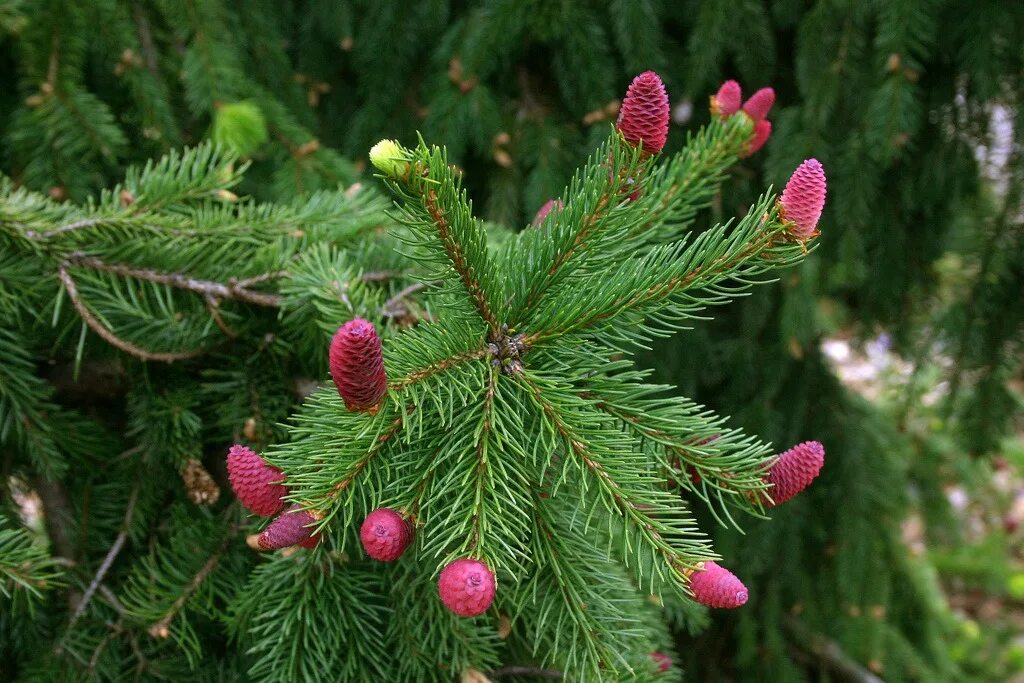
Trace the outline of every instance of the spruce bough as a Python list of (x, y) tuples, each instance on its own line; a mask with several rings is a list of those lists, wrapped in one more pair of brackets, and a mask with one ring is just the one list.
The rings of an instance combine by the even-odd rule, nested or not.
[[(451, 624), (459, 638), (436, 634), (420, 601), (414, 627), (399, 605), (435, 582), (442, 604), (460, 617), (487, 614), (514, 624), (507, 648), (524, 653), (540, 666), (556, 665), (579, 676), (663, 670), (652, 654), (660, 644), (646, 627), (625, 628), (646, 597), (736, 608), (748, 600), (739, 578), (724, 568), (696, 523), (689, 504), (700, 500), (722, 521), (735, 524), (732, 509), (760, 515), (771, 502), (773, 451), (703, 407), (646, 381), (647, 372), (636, 368), (630, 353), (656, 336), (667, 335), (805, 256), (815, 228), (786, 220), (786, 203), (767, 192), (741, 219), (694, 234), (692, 217), (711, 200), (730, 165), (747, 154), (771, 102), (754, 113), (725, 111), (666, 164), (657, 162), (668, 124), (668, 101), (658, 75), (648, 72), (634, 80), (612, 135), (536, 223), (493, 247), (443, 151), (422, 141), (412, 150), (386, 140), (371, 150), (371, 160), (397, 198), (404, 252), (418, 267), (434, 315), (381, 341), (367, 320), (344, 323), (331, 346), (330, 363), (337, 390), (324, 387), (311, 396), (291, 424), (291, 441), (268, 449), (265, 459), (285, 473), (292, 507), (271, 523), (255, 546), (268, 550), (324, 532), (331, 540), (320, 552), (345, 552), (359, 535), (369, 555), (393, 561), (384, 580), (396, 608), (394, 629), (430, 628), (424, 645), (463, 670), (493, 666), (501, 660), (493, 643)], [(387, 510), (389, 528), (410, 525), (397, 553), (371, 550), (375, 542), (364, 522), (381, 516)], [(805, 175), (797, 173), (786, 190), (804, 203), (824, 201), (824, 180), (804, 189)], [(295, 531), (300, 509), (305, 511), (305, 533)]]

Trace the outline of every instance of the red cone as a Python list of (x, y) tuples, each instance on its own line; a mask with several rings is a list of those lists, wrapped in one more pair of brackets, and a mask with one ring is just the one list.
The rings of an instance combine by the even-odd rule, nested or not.
[(258, 537), (256, 546), (261, 550), (272, 550), (310, 542), (314, 529), (310, 526), (317, 521), (317, 517), (308, 510), (303, 510), (297, 505), (293, 505), (284, 513), (279, 516), (266, 527)]
[(330, 371), (339, 393), (349, 410), (367, 410), (377, 405), (386, 393), (387, 383), (383, 362), (381, 342), (372, 323), (360, 318), (356, 318), (341, 326), (333, 337), (329, 354)]
[(775, 93), (772, 87), (766, 87), (760, 89), (745, 102), (743, 106), (743, 111), (756, 121), (764, 119), (770, 111), (775, 101)]
[(769, 138), (772, 131), (772, 124), (768, 119), (763, 119), (756, 122), (754, 128), (754, 134), (744, 155), (746, 157), (751, 156), (762, 148)]
[(371, 512), (365, 519), (360, 530), (360, 536), (362, 544), (368, 556), (379, 561), (390, 562), (401, 556), (413, 539), (413, 531), (409, 523), (393, 510), (388, 508), (380, 508)]
[(771, 499), (764, 502), (769, 507), (774, 507), (787, 501), (805, 489), (818, 475), (823, 466), (825, 453), (823, 445), (816, 441), (807, 441), (799, 444), (782, 453), (770, 467), (764, 478), (773, 487), (767, 492)]
[(669, 670), (672, 666), (672, 659), (663, 653), (657, 651), (649, 653), (650, 658), (654, 661), (658, 668), (658, 672), (661, 673)]
[(705, 605), (716, 608), (736, 608), (746, 603), (748, 598), (748, 591), (741, 581), (729, 571), (712, 561), (706, 561), (702, 570), (694, 572), (690, 579), (690, 586), (696, 601)]
[(654, 71), (647, 71), (637, 76), (632, 82), (622, 103), (616, 125), (627, 141), (633, 145), (642, 144), (643, 151), (648, 154), (657, 154), (664, 146), (667, 139), (670, 113), (668, 96), (660, 78)]
[(227, 459), (227, 468), (231, 486), (239, 500), (254, 514), (267, 517), (271, 516), (280, 511), (285, 503), (281, 498), (289, 493), (288, 488), (280, 483), (285, 480), (285, 475), (277, 468), (270, 465), (259, 455), (247, 447), (237, 444), (230, 447)]
[(724, 118), (736, 113), (740, 110), (742, 98), (742, 93), (740, 85), (736, 80), (728, 80), (722, 84), (717, 93), (711, 97), (711, 103), (710, 107), (713, 115), (719, 116)]
[(561, 199), (550, 199), (538, 210), (532, 221), (532, 225), (536, 226), (542, 223), (553, 210), (564, 208), (564, 204)]
[(807, 159), (794, 172), (787, 183), (779, 202), (783, 219), (792, 223), (789, 233), (801, 241), (814, 236), (825, 202), (826, 194), (826, 179), (823, 167), (816, 159)]
[(477, 616), (486, 612), (494, 598), (496, 590), (495, 576), (483, 562), (467, 558), (462, 558), (451, 563), (442, 570), (438, 582), (438, 593), (445, 607), (457, 615), (467, 617)]

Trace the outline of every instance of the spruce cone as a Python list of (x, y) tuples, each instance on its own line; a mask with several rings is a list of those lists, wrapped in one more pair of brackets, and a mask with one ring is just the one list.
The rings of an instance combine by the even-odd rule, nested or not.
[(758, 121), (764, 119), (770, 111), (775, 101), (775, 93), (772, 87), (763, 87), (756, 92), (743, 104), (743, 111), (749, 115), (753, 120)]
[(538, 210), (532, 221), (532, 225), (536, 226), (542, 223), (551, 212), (556, 209), (560, 209), (564, 208), (564, 204), (561, 199), (550, 199)]
[(622, 103), (616, 126), (627, 141), (635, 146), (642, 143), (643, 151), (647, 154), (657, 154), (664, 146), (667, 139), (670, 113), (668, 96), (660, 78), (654, 71), (647, 71), (637, 76), (632, 82)]
[(650, 658), (654, 661), (657, 666), (657, 671), (660, 673), (667, 671), (672, 667), (672, 659), (663, 653), (657, 651), (649, 653)]
[(302, 544), (307, 547), (313, 536), (313, 530), (310, 525), (317, 521), (317, 517), (308, 510), (303, 510), (297, 505), (292, 505), (287, 511), (279, 516), (266, 527), (259, 535), (256, 541), (257, 550), (272, 550)]
[(190, 459), (182, 472), (182, 478), (190, 500), (197, 505), (213, 505), (219, 498), (220, 490), (216, 483), (200, 461), (195, 459)]
[(469, 617), (481, 615), (489, 608), (495, 596), (496, 586), (494, 575), (483, 562), (467, 558), (462, 558), (451, 563), (442, 570), (438, 582), (438, 590), (440, 598), (447, 609), (459, 616)]
[(280, 483), (286, 476), (278, 469), (270, 465), (256, 453), (247, 447), (237, 444), (230, 447), (227, 459), (227, 469), (232, 488), (240, 501), (252, 512), (257, 515), (268, 517), (280, 511), (284, 504), (282, 497), (288, 494), (288, 488)]
[(696, 601), (702, 604), (715, 608), (736, 608), (746, 603), (748, 598), (748, 591), (741, 581), (729, 571), (712, 561), (706, 561), (702, 570), (694, 572), (690, 579), (690, 586)]
[(772, 131), (772, 124), (768, 119), (763, 119), (756, 122), (754, 126), (754, 134), (743, 157), (749, 157), (761, 149), (769, 138)]
[(782, 218), (792, 223), (790, 234), (798, 240), (805, 240), (815, 235), (818, 222), (824, 206), (826, 195), (826, 179), (823, 167), (816, 159), (807, 159), (794, 172), (787, 183), (779, 202)]
[(816, 441), (807, 441), (799, 444), (782, 453), (770, 467), (764, 478), (766, 482), (772, 484), (772, 488), (767, 492), (771, 499), (764, 502), (769, 507), (774, 507), (787, 501), (805, 489), (818, 475), (823, 466), (825, 453), (823, 445)]
[(387, 383), (383, 362), (381, 342), (372, 323), (359, 317), (341, 325), (333, 338), (329, 353), (330, 372), (340, 394), (349, 410), (367, 410), (377, 405), (386, 393)]
[(379, 561), (390, 562), (395, 560), (402, 555), (413, 539), (413, 531), (409, 523), (393, 510), (388, 508), (378, 508), (367, 515), (360, 529), (360, 536), (362, 544), (368, 556)]
[(728, 80), (722, 84), (717, 93), (711, 97), (710, 109), (712, 114), (724, 118), (732, 115), (740, 110), (742, 99), (742, 93), (741, 88), (738, 82), (734, 80)]

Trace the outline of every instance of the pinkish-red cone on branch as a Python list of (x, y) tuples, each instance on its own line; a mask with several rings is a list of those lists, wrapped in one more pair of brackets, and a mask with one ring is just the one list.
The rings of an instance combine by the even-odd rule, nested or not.
[(768, 119), (763, 119), (755, 122), (754, 127), (754, 133), (743, 156), (748, 157), (754, 154), (761, 149), (770, 137), (772, 130), (772, 124)]
[(732, 115), (740, 110), (742, 99), (742, 93), (740, 85), (736, 80), (728, 80), (722, 84), (717, 93), (711, 97), (710, 107), (712, 114), (724, 118)]
[(743, 105), (743, 111), (750, 116), (753, 120), (758, 121), (765, 119), (775, 102), (775, 93), (773, 88), (769, 87), (764, 87), (755, 92)]
[(764, 480), (773, 486), (766, 492), (771, 500), (765, 500), (766, 507), (774, 507), (787, 501), (803, 491), (819, 474), (824, 464), (825, 452), (823, 445), (817, 441), (808, 441), (796, 445), (779, 455), (769, 468)]
[(667, 140), (670, 113), (668, 96), (661, 78), (654, 71), (647, 71), (635, 77), (628, 89), (620, 109), (616, 126), (626, 140), (634, 146), (642, 143), (642, 149), (647, 154), (656, 154), (661, 151)]
[(372, 323), (362, 318), (356, 318), (339, 327), (332, 340), (329, 353), (330, 372), (339, 393), (349, 410), (367, 410), (377, 405), (387, 392), (387, 383), (383, 361), (381, 341)]
[(532, 225), (536, 226), (542, 223), (553, 210), (559, 210), (565, 207), (561, 199), (550, 199), (538, 210), (532, 221)]
[(703, 569), (693, 573), (690, 578), (690, 587), (696, 601), (713, 608), (737, 608), (746, 603), (748, 598), (748, 591), (742, 582), (731, 572), (712, 561), (703, 562)]
[(493, 601), (496, 590), (495, 576), (483, 562), (467, 558), (462, 558), (451, 563), (442, 570), (438, 582), (438, 593), (446, 608), (458, 616), (469, 617), (477, 616), (486, 612)]
[(259, 454), (241, 444), (235, 444), (229, 450), (227, 457), (227, 468), (231, 486), (239, 500), (254, 514), (266, 517), (274, 515), (284, 507), (283, 497), (289, 493), (288, 488), (281, 483), (286, 479), (282, 471), (266, 462)]
[(817, 226), (825, 203), (827, 188), (826, 178), (822, 164), (817, 159), (807, 159), (794, 172), (787, 183), (779, 201), (782, 218), (792, 224), (788, 232), (798, 240), (805, 240), (815, 235)]
[(258, 550), (273, 550), (307, 543), (311, 541), (314, 534), (313, 524), (317, 521), (317, 517), (310, 511), (301, 509), (299, 505), (293, 505), (274, 520), (259, 534), (256, 543)]
[(672, 662), (671, 658), (662, 652), (655, 651), (648, 654), (657, 666), (657, 672), (662, 673), (668, 671), (672, 666)]
[(413, 539), (413, 530), (409, 523), (397, 512), (388, 508), (379, 508), (368, 514), (360, 528), (360, 538), (363, 546), (368, 556), (379, 561), (390, 562), (399, 558), (404, 552)]

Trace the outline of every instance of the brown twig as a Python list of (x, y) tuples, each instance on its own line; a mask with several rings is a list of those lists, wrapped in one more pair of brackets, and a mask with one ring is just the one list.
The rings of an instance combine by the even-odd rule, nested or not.
[(211, 295), (207, 295), (205, 299), (207, 310), (217, 326), (228, 337), (233, 339), (238, 337), (237, 332), (228, 326), (219, 312), (219, 301)]
[(86, 324), (98, 335), (113, 346), (144, 361), (151, 361), (172, 362), (197, 357), (203, 353), (202, 349), (189, 351), (175, 352), (152, 352), (137, 346), (119, 337), (103, 325), (84, 304), (81, 300), (75, 282), (65, 267), (61, 266), (58, 270), (58, 276), (62, 282), (75, 309)]
[(225, 283), (196, 279), (180, 273), (172, 273), (134, 267), (129, 265), (107, 263), (98, 258), (76, 253), (70, 255), (66, 261), (67, 265), (85, 267), (126, 277), (144, 280), (194, 292), (220, 299), (232, 299), (267, 307), (278, 307), (281, 303), (281, 296), (247, 289), (246, 284), (263, 281), (279, 275), (278, 273), (260, 275), (240, 281), (232, 279)]
[(787, 617), (784, 623), (792, 638), (791, 651), (807, 664), (811, 666), (824, 666), (836, 676), (837, 680), (847, 681), (851, 683), (884, 683), (883, 679), (870, 672), (849, 656), (837, 643), (822, 635), (814, 633), (793, 617)]
[(389, 387), (393, 389), (401, 389), (462, 364), (468, 362), (484, 358), (489, 351), (485, 347), (455, 355), (438, 361), (396, 380), (389, 382)]
[(162, 617), (148, 628), (148, 632), (152, 637), (165, 638), (169, 636), (169, 627), (172, 621), (215, 568), (227, 550), (232, 539), (237, 531), (237, 526), (232, 525), (222, 542), (185, 587), (180, 595)]
[(428, 283), (416, 282), (404, 288), (387, 300), (381, 308), (381, 314), (386, 317), (397, 317), (403, 315), (408, 309), (403, 304), (399, 306), (407, 297), (426, 288), (435, 283)]

